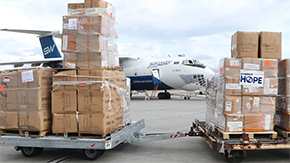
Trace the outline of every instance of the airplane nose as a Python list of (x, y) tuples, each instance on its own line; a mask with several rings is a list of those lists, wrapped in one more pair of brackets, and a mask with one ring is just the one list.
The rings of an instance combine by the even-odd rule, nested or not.
[(206, 67), (205, 70), (204, 75), (206, 80), (207, 79), (213, 77), (214, 77), (215, 73), (212, 71), (214, 70), (212, 70), (208, 67)]

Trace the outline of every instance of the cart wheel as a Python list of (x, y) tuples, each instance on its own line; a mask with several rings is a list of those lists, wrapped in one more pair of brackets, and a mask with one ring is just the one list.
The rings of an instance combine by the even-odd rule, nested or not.
[(95, 160), (101, 156), (103, 155), (104, 151), (104, 150), (87, 149), (86, 149), (82, 152), (84, 152), (84, 159), (89, 160)]
[(22, 154), (26, 157), (33, 157), (39, 155), (41, 152), (42, 154), (43, 148), (29, 147), (22, 147), (21, 150)]
[(243, 161), (245, 157), (243, 153), (243, 151), (231, 151), (231, 152), (230, 156), (228, 152), (225, 153), (225, 156), (229, 162), (234, 163), (239, 163)]

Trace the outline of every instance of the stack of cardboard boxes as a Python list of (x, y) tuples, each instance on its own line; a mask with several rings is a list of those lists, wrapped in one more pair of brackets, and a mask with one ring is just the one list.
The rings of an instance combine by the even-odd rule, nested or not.
[(117, 51), (117, 47), (116, 38), (118, 37), (117, 33), (114, 9), (112, 5), (104, 1), (98, 0), (85, 0), (85, 3), (68, 4), (68, 15), (63, 16), (62, 52), (64, 53), (64, 57), (63, 68), (79, 68), (83, 69), (104, 68), (110, 68), (119, 66), (119, 60)]
[(119, 61), (116, 42), (117, 35), (114, 8), (111, 4), (100, 0), (85, 0), (86, 3), (68, 4), (68, 15), (63, 17), (62, 51), (64, 52), (64, 60), (63, 67), (72, 69), (59, 72), (53, 76), (52, 106), (53, 122), (52, 129), (53, 133), (77, 133), (80, 135), (89, 134), (100, 135), (104, 136), (113, 132), (121, 126), (130, 123), (128, 103), (130, 99), (130, 82), (126, 82), (125, 73), (121, 71), (112, 70), (119, 66)]
[(279, 94), (277, 97), (277, 112), (275, 118), (276, 125), (290, 132), (290, 59), (284, 59), (280, 61), (279, 62), (279, 74), (278, 72), (279, 80), (279, 88), (278, 90)]
[[(53, 133), (72, 133), (87, 134), (106, 135), (113, 132), (121, 126), (123, 126), (123, 120), (124, 110), (126, 110), (127, 112), (129, 100), (126, 93), (128, 92), (126, 82), (125, 76), (124, 72), (119, 71), (96, 69), (81, 69), (77, 70), (68, 70), (59, 72), (53, 76), (52, 106), (53, 122), (53, 128), (52, 126)], [(124, 120), (128, 121), (129, 117)]]
[(278, 60), (281, 56), (281, 33), (271, 32), (237, 32), (232, 37), (232, 43), (231, 50), (232, 58), (223, 58), (220, 62), (220, 70), (217, 87), (216, 106), (214, 113), (210, 112), (215, 120), (214, 124), (225, 132), (256, 132), (273, 131), (274, 127), (274, 118), (276, 106), (276, 97), (278, 93), (278, 79), (277, 75), (278, 71)]
[(55, 70), (48, 68), (33, 68), (31, 69), (27, 69), (11, 70), (3, 71), (0, 77), (1, 88), (0, 93), (0, 129), (12, 130), (29, 131), (37, 131), (51, 130), (51, 115), (50, 111), (51, 105), (50, 101), (51, 97), (50, 90), (51, 92), (52, 79), (52, 75)]

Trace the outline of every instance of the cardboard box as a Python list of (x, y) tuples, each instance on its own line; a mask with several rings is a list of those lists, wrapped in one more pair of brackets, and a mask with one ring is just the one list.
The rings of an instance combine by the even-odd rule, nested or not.
[(96, 112), (107, 111), (111, 110), (113, 105), (114, 105), (114, 100), (110, 96), (109, 91), (105, 89), (104, 91), (92, 90), (79, 90), (78, 95), (78, 111), (81, 112)]
[(220, 71), (220, 75), (224, 76), (235, 77), (239, 77), (239, 75), (242, 65), (241, 59), (227, 58), (222, 58), (219, 63)]
[(99, 15), (85, 15), (81, 20), (80, 24), (80, 28), (79, 33), (82, 34), (100, 34), (107, 35), (108, 33), (108, 31), (109, 21), (113, 21), (111, 19), (105, 16)]
[(263, 132), (264, 130), (265, 123), (263, 114), (257, 113), (247, 113), (249, 114), (244, 114), (244, 132)]
[(217, 98), (217, 105), (218, 109), (219, 109), (224, 113), (234, 113), (241, 114), (241, 109), (242, 103), (241, 105), (242, 101), (241, 96), (229, 96), (221, 94), (218, 93)]
[(78, 132), (78, 128), (77, 117), (76, 113), (74, 113), (58, 114), (54, 113), (53, 115), (52, 128), (52, 132), (55, 133), (76, 133)]
[(85, 8), (85, 7), (84, 3), (68, 3), (68, 9), (76, 9)]
[(263, 87), (254, 87), (256, 86), (247, 87), (243, 86), (242, 91), (243, 91), (242, 94), (245, 95), (251, 96), (252, 95), (259, 95), (276, 96), (278, 93), (278, 78), (265, 78), (263, 82)]
[(13, 130), (17, 130), (18, 128), (18, 112), (16, 111), (0, 111), (0, 129)]
[(102, 36), (99, 34), (77, 34), (76, 37), (76, 47), (75, 51), (78, 52), (103, 52), (107, 50), (107, 42), (106, 38)]
[(62, 34), (62, 39), (61, 39), (62, 41), (61, 46), (62, 44), (61, 48), (61, 51), (64, 52), (75, 52), (76, 50), (76, 34)]
[(76, 67), (82, 69), (94, 69), (107, 68), (109, 66), (108, 63), (107, 53), (103, 52), (78, 52), (77, 59), (77, 63)]
[(121, 109), (116, 109), (115, 112), (115, 129), (117, 129), (123, 126), (123, 119), (124, 111), (121, 107)]
[(51, 94), (50, 89), (45, 89), (45, 88), (43, 89), (21, 89), (17, 90), (17, 106), (18, 110), (27, 111), (31, 111), (46, 110), (50, 109), (51, 103)]
[(242, 96), (242, 112), (243, 114), (248, 113), (259, 113), (260, 109), (260, 101), (261, 101), (260, 97), (252, 96)]
[(281, 59), (281, 44), (282, 46), (281, 32), (263, 32), (265, 31), (259, 33), (261, 34), (259, 35), (260, 39), (260, 45), (259, 49), (260, 53), (259, 54), (259, 58), (262, 58)]
[[(63, 16), (63, 28), (62, 35), (65, 36), (72, 36), (72, 37), (68, 39), (74, 39), (74, 40), (67, 40), (70, 41), (75, 41), (75, 40), (75, 36), (78, 32), (79, 29), (80, 31), (80, 22), (83, 17), (84, 16), (76, 15), (67, 15)], [(72, 45), (71, 43), (70, 45)]]
[(52, 76), (56, 71), (56, 69), (46, 68), (32, 68), (28, 69), (22, 69), (18, 70), (18, 83), (17, 81), (18, 88), (51, 88), (52, 82)]
[(97, 134), (105, 136), (110, 133), (114, 132), (115, 128), (115, 119), (114, 112), (107, 112), (89, 113), (84, 113), (80, 112), (79, 115), (79, 123), (78, 125), (79, 129), (79, 133), (83, 134), (87, 133), (88, 134)]
[(90, 69), (84, 70), (86, 69), (80, 69), (79, 71), (78, 69), (79, 78), (78, 76), (78, 81), (80, 82), (84, 82), (89, 81), (87, 85), (78, 88), (81, 89), (99, 90), (100, 90), (102, 85), (102, 82), (105, 81), (110, 83), (113, 84), (115, 84), (111, 82), (114, 82), (114, 78), (110, 77), (111, 70), (94, 69)]
[(225, 118), (224, 125), (225, 126), (224, 131), (229, 132), (242, 132), (243, 130), (243, 115), (239, 114), (224, 114)]
[(115, 9), (112, 5), (112, 4), (106, 2), (101, 0), (85, 0), (85, 8), (101, 8), (105, 10), (105, 14), (109, 16), (114, 20), (115, 18)]
[(70, 52), (64, 52), (63, 55), (63, 63), (62, 61), (63, 68), (70, 68), (75, 69), (77, 66), (77, 53), (73, 52), (69, 53)]
[(231, 42), (231, 57), (234, 58), (258, 58), (258, 51), (259, 37), (259, 33), (257, 32), (247, 32), (239, 31), (232, 35)]
[(278, 63), (278, 76), (281, 77), (290, 77), (290, 59), (282, 59), (284, 60), (280, 60)]
[(51, 104), (52, 102), (52, 108), (51, 106), (52, 113), (70, 113), (74, 112), (74, 114), (77, 110), (77, 90), (64, 90), (66, 89), (62, 90), (52, 91), (52, 99)]
[(275, 114), (276, 110), (276, 96), (272, 97), (274, 96), (263, 96), (261, 97), (260, 98), (260, 113), (271, 114)]
[(257, 58), (242, 58), (242, 69), (249, 70), (260, 70), (262, 69), (261, 64), (261, 59)]
[(116, 80), (114, 81), (115, 85), (123, 89), (126, 89), (126, 81), (125, 72), (121, 71), (114, 71), (115, 75), (114, 79)]
[(52, 120), (51, 114), (50, 110), (42, 110), (40, 111), (19, 111), (19, 130), (24, 131), (40, 131), (51, 130)]
[(227, 76), (223, 77), (219, 77), (218, 92), (225, 95), (235, 95), (240, 96), (242, 94), (241, 85), (239, 84), (240, 80), (239, 77), (230, 77)]
[(77, 89), (79, 84), (76, 82), (78, 81), (77, 76), (77, 70), (64, 70), (66, 71), (61, 71), (56, 74), (53, 75), (53, 90), (61, 90), (66, 89), (66, 90), (70, 89), (74, 90)]
[(0, 82), (2, 86), (3, 84), (4, 88), (5, 89), (13, 89), (17, 88), (18, 75), (18, 71), (16, 70), (6, 70), (8, 71), (3, 71), (1, 76), (0, 74)]
[(264, 120), (264, 125), (265, 123), (264, 127), (264, 131), (274, 131), (275, 121), (274, 116), (276, 115), (274, 114), (263, 114)]
[(267, 78), (277, 78), (278, 76), (278, 60), (276, 59), (261, 59), (261, 67), (263, 72), (264, 70), (264, 77)]
[(10, 89), (6, 90), (0, 91), (0, 112), (2, 109), (2, 111), (6, 110), (6, 111), (10, 110), (11, 111), (16, 111), (18, 110), (17, 105), (17, 91), (12, 89)]

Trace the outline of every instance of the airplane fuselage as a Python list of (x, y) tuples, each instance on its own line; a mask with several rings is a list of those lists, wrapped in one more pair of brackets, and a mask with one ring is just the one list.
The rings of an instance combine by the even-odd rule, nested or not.
[(202, 65), (193, 65), (195, 64), (190, 65), (184, 64), (184, 60), (189, 59), (184, 57), (179, 57), (177, 58), (169, 58), (157, 60), (157, 59), (152, 60), (140, 59), (134, 59), (126, 60), (120, 63), (120, 65), (125, 73), (127, 78), (128, 76), (131, 80), (131, 90), (152, 90), (154, 86), (153, 81), (152, 70), (158, 70), (161, 83), (157, 89), (163, 90), (174, 89), (182, 89), (188, 91), (193, 91), (198, 90), (205, 86), (205, 80), (209, 77), (214, 75), (213, 71), (207, 67)]

